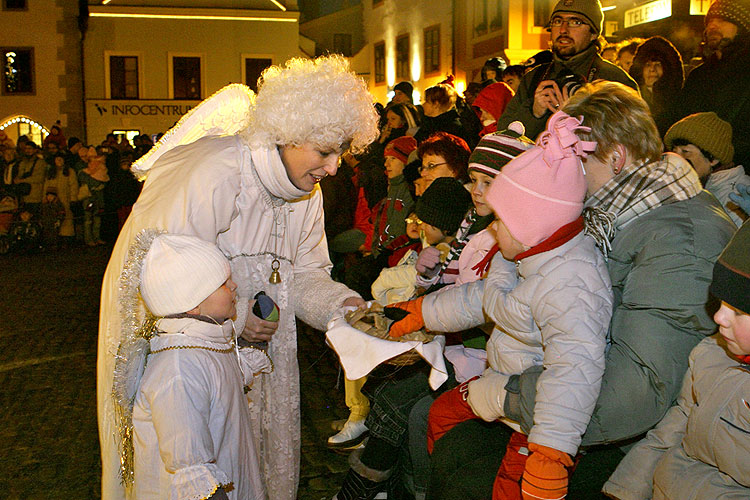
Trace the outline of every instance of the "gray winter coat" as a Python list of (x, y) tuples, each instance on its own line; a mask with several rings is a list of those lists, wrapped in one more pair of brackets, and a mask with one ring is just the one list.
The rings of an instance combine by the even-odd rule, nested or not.
[(750, 367), (742, 364), (726, 352), (718, 334), (702, 341), (690, 354), (689, 366), (677, 404), (671, 408), (659, 424), (627, 454), (603, 488), (606, 493), (621, 500), (670, 499), (691, 500), (750, 499), (750, 373)]

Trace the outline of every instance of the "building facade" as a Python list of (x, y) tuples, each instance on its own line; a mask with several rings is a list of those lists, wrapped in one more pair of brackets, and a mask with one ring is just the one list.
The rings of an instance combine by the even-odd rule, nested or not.
[(163, 133), (199, 102), (229, 83), (242, 82), (255, 89), (261, 72), (270, 65), (282, 63), (292, 57), (307, 56), (300, 50), (299, 17), (296, 1), (248, 0), (242, 2), (198, 0), (179, 2), (180, 7), (158, 7), (165, 2), (129, 0), (89, 6), (89, 20), (84, 49), (86, 96), (86, 119), (90, 142), (99, 143), (109, 133), (132, 135)]
[(21, 135), (27, 135), (39, 145), (51, 127), (58, 120), (68, 136), (83, 134), (83, 113), (81, 63), (81, 34), (78, 23), (79, 7), (78, 2), (67, 0), (0, 0), (0, 52), (3, 64), (0, 86), (0, 126), (14, 142)]

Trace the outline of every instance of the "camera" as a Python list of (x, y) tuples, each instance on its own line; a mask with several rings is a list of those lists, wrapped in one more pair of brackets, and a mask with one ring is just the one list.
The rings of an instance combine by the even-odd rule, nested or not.
[(585, 78), (579, 75), (573, 73), (567, 70), (565, 70), (556, 77), (554, 81), (557, 83), (561, 93), (564, 93), (566, 88), (569, 97), (574, 95), (586, 82)]

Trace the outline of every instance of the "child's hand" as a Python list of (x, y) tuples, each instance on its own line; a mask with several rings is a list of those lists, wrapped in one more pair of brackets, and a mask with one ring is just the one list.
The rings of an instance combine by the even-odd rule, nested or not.
[(409, 333), (417, 331), (425, 327), (422, 312), (423, 296), (414, 300), (396, 303), (384, 308), (385, 316), (390, 319), (395, 319), (389, 328), (389, 334), (391, 337), (398, 338)]
[(526, 462), (522, 483), (522, 496), (523, 500), (556, 499), (566, 498), (568, 489), (568, 467), (573, 466), (573, 461), (568, 454), (552, 448), (534, 443), (529, 443), (531, 454)]
[(418, 273), (427, 278), (432, 278), (440, 271), (440, 250), (432, 246), (423, 249), (419, 254), (415, 267)]
[[(270, 341), (273, 335), (276, 331), (278, 327), (278, 322), (266, 321), (260, 318), (251, 312), (248, 316), (243, 331), (241, 334), (242, 337), (250, 342), (257, 342)], [(251, 299), (249, 302), (249, 310), (252, 311), (256, 301)]]
[(736, 192), (729, 193), (729, 198), (739, 206), (746, 214), (750, 215), (750, 185), (737, 184), (736, 187)]

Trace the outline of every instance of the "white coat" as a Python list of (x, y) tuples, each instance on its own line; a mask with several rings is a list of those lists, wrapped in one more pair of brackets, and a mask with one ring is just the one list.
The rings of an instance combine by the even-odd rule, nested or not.
[(133, 411), (134, 447), (134, 497), (140, 500), (207, 498), (221, 485), (231, 500), (259, 500), (265, 498), (257, 456), (252, 441), (252, 427), (243, 387), (252, 380), (252, 373), (242, 373), (237, 353), (233, 348), (232, 323), (228, 321), (219, 325), (188, 318), (160, 320), (158, 326), (160, 334), (150, 340), (151, 352), (135, 400)]

